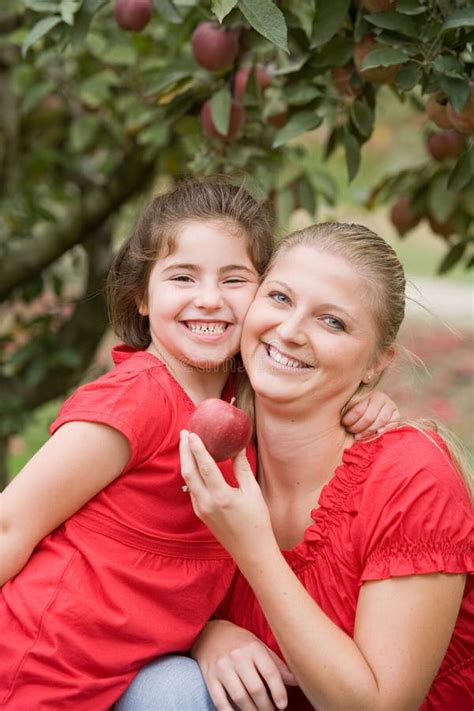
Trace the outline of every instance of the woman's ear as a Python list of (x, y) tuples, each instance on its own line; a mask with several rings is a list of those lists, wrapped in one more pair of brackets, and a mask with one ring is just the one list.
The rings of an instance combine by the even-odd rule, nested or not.
[(371, 381), (373, 379), (387, 368), (393, 360), (395, 356), (396, 352), (395, 346), (391, 346), (378, 355), (371, 367), (367, 371), (362, 380), (363, 384), (369, 384)]

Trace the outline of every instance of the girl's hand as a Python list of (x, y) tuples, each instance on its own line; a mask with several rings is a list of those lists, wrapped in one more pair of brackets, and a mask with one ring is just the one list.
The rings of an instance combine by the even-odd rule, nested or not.
[(257, 562), (265, 552), (265, 545), (274, 540), (269, 513), (261, 492), (244, 452), (239, 453), (234, 460), (234, 473), (240, 488), (235, 488), (228, 485), (218, 467), (196, 434), (182, 431), (180, 445), (181, 469), (183, 478), (188, 488), (195, 513), (209, 528), (238, 563), (240, 558), (248, 562), (253, 561)]
[(296, 685), (295, 678), (281, 659), (252, 633), (224, 620), (215, 620), (208, 623), (197, 639), (192, 649), (192, 656), (198, 661), (212, 700), (219, 711), (232, 711), (230, 700), (242, 711), (271, 711), (276, 708), (286, 709), (288, 701), (285, 684)]
[(396, 405), (387, 394), (381, 391), (375, 390), (366, 397), (351, 408), (342, 419), (342, 423), (347, 430), (355, 435), (355, 439), (360, 439), (382, 433), (388, 429), (400, 425), (401, 416)]

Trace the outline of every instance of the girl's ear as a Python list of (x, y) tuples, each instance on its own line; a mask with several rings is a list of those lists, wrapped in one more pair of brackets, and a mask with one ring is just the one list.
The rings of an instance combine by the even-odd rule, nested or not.
[(149, 314), (148, 303), (147, 304), (146, 294), (140, 296), (136, 298), (136, 303), (137, 309), (140, 315), (143, 316), (148, 316)]
[(378, 356), (372, 366), (368, 370), (364, 376), (362, 382), (366, 384), (370, 383), (372, 379), (378, 375), (386, 369), (394, 359), (396, 351), (395, 346), (391, 346), (380, 354)]

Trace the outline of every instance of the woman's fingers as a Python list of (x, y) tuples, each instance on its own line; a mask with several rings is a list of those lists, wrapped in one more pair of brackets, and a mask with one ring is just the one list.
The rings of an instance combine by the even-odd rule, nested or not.
[(189, 440), (189, 435), (187, 431), (183, 430), (180, 434), (180, 443), (179, 448), (180, 452), (181, 474), (185, 482), (189, 492), (193, 495), (198, 497), (203, 495), (205, 492), (205, 487), (198, 468), (196, 464), (195, 459), (191, 450)]

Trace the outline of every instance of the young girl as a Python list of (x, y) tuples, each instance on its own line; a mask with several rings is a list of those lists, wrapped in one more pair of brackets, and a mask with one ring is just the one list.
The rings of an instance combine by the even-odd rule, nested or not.
[[(151, 202), (114, 262), (108, 282), (112, 321), (124, 344), (114, 350), (115, 367), (100, 379), (79, 388), (65, 403), (51, 429), (52, 436), (0, 496), (0, 542), (0, 710), (71, 711), (106, 711), (147, 661), (166, 652), (186, 650), (221, 601), (231, 581), (235, 563), (194, 514), (189, 496), (183, 495), (178, 449), (179, 435), (197, 404), (206, 397), (231, 397), (235, 388), (235, 355), (239, 349), (242, 323), (272, 250), (271, 222), (247, 191), (223, 183), (186, 183)], [(357, 425), (376, 410), (387, 423), (385, 399), (360, 409), (366, 412)]]

